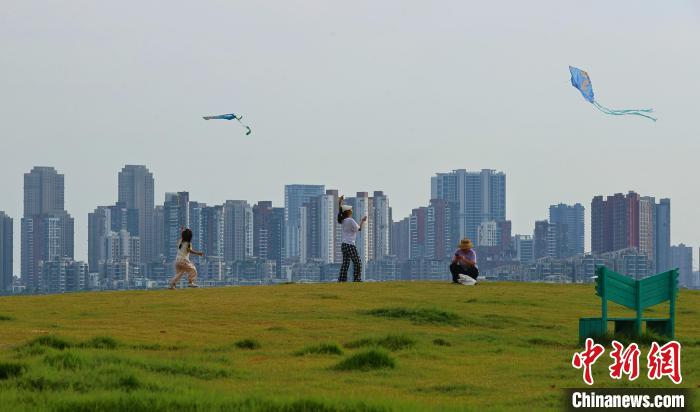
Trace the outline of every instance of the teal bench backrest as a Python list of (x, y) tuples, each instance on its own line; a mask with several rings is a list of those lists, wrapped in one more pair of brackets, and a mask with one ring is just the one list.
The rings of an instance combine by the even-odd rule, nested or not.
[(660, 273), (638, 281), (610, 270), (602, 266), (596, 269), (595, 289), (598, 296), (634, 310), (640, 311), (668, 300), (674, 301), (678, 288), (678, 270), (675, 269)]

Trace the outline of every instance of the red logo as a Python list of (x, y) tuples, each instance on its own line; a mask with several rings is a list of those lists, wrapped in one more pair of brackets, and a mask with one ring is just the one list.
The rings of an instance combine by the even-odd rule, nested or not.
[[(666, 376), (675, 384), (680, 384), (682, 380), (681, 371), (681, 344), (675, 340), (661, 346), (656, 342), (652, 342), (647, 358), (648, 380), (659, 380)], [(639, 362), (641, 351), (635, 342), (626, 347), (620, 342), (613, 340), (612, 345), (613, 349), (610, 355), (614, 362), (608, 367), (610, 377), (615, 380), (621, 380), (623, 375), (627, 375), (630, 381), (636, 380), (640, 374), (640, 367)], [(594, 343), (593, 339), (587, 338), (585, 344), (585, 349), (581, 352), (576, 352), (572, 359), (572, 366), (577, 369), (583, 369), (583, 381), (589, 385), (593, 385), (592, 368), (594, 364), (606, 350), (602, 345)]]
[(649, 380), (661, 379), (665, 376), (669, 377), (673, 383), (678, 384), (682, 383), (681, 368), (681, 344), (676, 341), (671, 341), (662, 346), (655, 342), (652, 343), (647, 359), (647, 364), (649, 369), (648, 376)]
[(594, 383), (592, 375), (592, 366), (605, 351), (605, 348), (599, 344), (595, 344), (592, 338), (586, 338), (586, 349), (582, 352), (575, 353), (572, 359), (572, 364), (574, 368), (579, 369), (583, 368), (583, 379), (586, 384), (591, 385)]
[(636, 343), (632, 343), (626, 348), (620, 342), (613, 340), (612, 342), (613, 350), (610, 354), (610, 357), (614, 360), (613, 364), (609, 367), (610, 377), (617, 380), (622, 379), (622, 375), (628, 375), (628, 380), (633, 381), (639, 377), (639, 360), (641, 351)]

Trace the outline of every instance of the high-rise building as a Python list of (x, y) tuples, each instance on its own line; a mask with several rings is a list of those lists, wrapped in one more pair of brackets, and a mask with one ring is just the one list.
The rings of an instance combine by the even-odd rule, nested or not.
[(508, 220), (504, 221), (497, 222), (497, 227), (499, 239), (499, 245), (502, 251), (507, 251), (512, 250), (512, 222)]
[(122, 203), (118, 202), (112, 206), (108, 206), (110, 219), (109, 223), (112, 231), (117, 231), (126, 230), (133, 236), (138, 236), (139, 230), (139, 213), (138, 209), (129, 209)]
[(533, 252), (535, 260), (549, 256), (549, 242), (548, 242), (550, 230), (549, 227), (549, 223), (546, 219), (541, 221), (536, 221), (533, 235), (532, 239), (533, 243)]
[(410, 216), (392, 224), (392, 230), (390, 238), (391, 242), (391, 255), (396, 257), (399, 262), (403, 262), (408, 260), (410, 256)]
[(301, 207), (300, 261), (304, 263), (312, 259), (325, 264), (340, 262), (340, 236), (341, 228), (337, 221), (338, 209), (338, 190), (327, 190), (325, 194), (313, 197)]
[(88, 265), (84, 262), (77, 262), (65, 257), (61, 257), (48, 261), (41, 261), (39, 268), (41, 279), (41, 292), (46, 293), (63, 293), (67, 292), (85, 290), (88, 285)]
[(244, 200), (227, 200), (224, 205), (224, 258), (226, 262), (232, 262), (238, 260), (244, 260), (253, 257), (253, 236), (254, 228), (252, 207)]
[(515, 243), (516, 259), (523, 263), (529, 263), (533, 261), (535, 256), (534, 249), (534, 245), (532, 237), (528, 235), (515, 235)]
[(294, 185), (285, 185), (285, 254), (287, 258), (296, 257), (300, 256), (300, 208), (312, 198), (323, 194), (325, 189), (324, 185), (306, 185), (294, 184)]
[(409, 217), (409, 259), (419, 259), (428, 257), (427, 242), (427, 207), (420, 207), (412, 210), (411, 214)]
[(611, 236), (609, 236), (609, 229), (607, 229), (611, 224), (611, 215), (607, 211), (607, 204), (602, 196), (596, 196), (592, 199), (591, 206), (591, 252), (594, 254), (603, 253), (612, 248)]
[(533, 236), (533, 251), (535, 259), (540, 259), (546, 257), (559, 259), (573, 256), (568, 238), (568, 228), (566, 224), (558, 224), (552, 223), (547, 220), (535, 221), (535, 228)]
[[(698, 289), (700, 289), (700, 271), (694, 271), (694, 284), (693, 288)], [(699, 256), (699, 262), (700, 260), (700, 254)], [(700, 252), (700, 247), (699, 250)]]
[(671, 210), (670, 199), (663, 197), (655, 207), (655, 232), (654, 236), (655, 258), (655, 267), (658, 272), (665, 271), (672, 268), (671, 255), (671, 237), (670, 233), (671, 215)]
[(29, 290), (44, 290), (46, 285), (43, 284), (40, 268), (41, 261), (49, 261), (60, 258), (73, 258), (74, 252), (74, 220), (64, 209), (64, 176), (60, 174), (52, 167), (35, 167), (29, 172), (24, 175), (24, 215), (21, 221), (22, 236), (21, 245), (21, 270), (23, 279)]
[(679, 286), (689, 288), (694, 287), (693, 262), (693, 252), (692, 248), (681, 243), (676, 246), (671, 246), (671, 266), (679, 269)]
[(138, 233), (131, 232), (131, 236), (138, 236), (142, 239), (143, 257), (144, 262), (150, 262), (155, 255), (153, 242), (154, 230), (153, 218), (154, 208), (154, 181), (152, 173), (144, 165), (127, 165), (119, 172), (118, 179), (118, 202), (124, 205), (128, 209), (134, 209), (138, 210)]
[(597, 196), (593, 198), (591, 206), (591, 249), (594, 254), (609, 252), (631, 248), (639, 248), (639, 233), (640, 221), (639, 217), (640, 197), (637, 193), (631, 191), (626, 195), (618, 193), (603, 200), (603, 196)]
[(254, 247), (253, 252), (255, 257), (265, 260), (270, 260), (275, 262), (275, 274), (278, 278), (282, 271), (283, 246), (284, 242), (284, 208), (274, 208), (271, 201), (259, 201), (253, 208)]
[(483, 222), (479, 225), (477, 232), (477, 240), (476, 245), (478, 246), (493, 247), (498, 246), (499, 241), (498, 230), (498, 226), (496, 221), (491, 220)]
[(510, 250), (511, 246), (511, 233), (512, 225), (510, 221), (485, 221), (480, 224), (477, 231), (477, 240), (474, 242), (476, 246), (487, 247), (494, 251), (503, 251)]
[(325, 194), (318, 197), (319, 224), (318, 227), (319, 240), (318, 245), (318, 258), (325, 263), (335, 263), (338, 256), (337, 252), (340, 248), (339, 240), (340, 226), (337, 222), (338, 208), (338, 190), (327, 190)]
[(282, 260), (284, 256), (285, 222), (285, 210), (281, 207), (273, 207), (272, 212), (271, 221), (269, 226), (268, 259), (275, 261), (276, 265), (275, 275), (280, 279), (282, 272)]
[(319, 196), (311, 199), (300, 208), (300, 250), (299, 261), (304, 264), (311, 259), (318, 260), (321, 252), (321, 227), (320, 216), (322, 207)]
[(152, 252), (153, 258), (150, 260), (152, 261), (164, 258), (165, 254), (165, 215), (164, 208), (161, 204), (154, 207), (153, 218), (153, 233)]
[(64, 179), (64, 175), (60, 174), (52, 167), (46, 167), (36, 166), (28, 173), (24, 174), (24, 217), (28, 217), (47, 214), (59, 213), (64, 211), (64, 192), (65, 188)]
[(619, 193), (604, 199), (602, 195), (594, 197), (591, 206), (591, 249), (594, 254), (609, 252), (630, 248), (634, 248), (645, 254), (657, 271), (664, 271), (671, 268), (670, 244), (670, 199), (661, 199), (657, 205), (653, 197), (642, 197), (631, 191), (626, 195)]
[(579, 255), (584, 253), (585, 232), (584, 231), (584, 216), (585, 208), (579, 203), (572, 205), (561, 204), (549, 206), (549, 222), (558, 225), (565, 225), (566, 229), (565, 236), (567, 240), (567, 244), (561, 248), (561, 258), (569, 257), (575, 255)]
[[(332, 242), (333, 249), (331, 262), (338, 264), (342, 261), (342, 253), (341, 249), (342, 237), (342, 229), (341, 225), (337, 220), (340, 209), (339, 206), (339, 191), (334, 189), (335, 190), (326, 190), (326, 202), (333, 202), (333, 215), (326, 215), (330, 222), (325, 224), (328, 231), (328, 236), (326, 242), (330, 243)], [(331, 233), (328, 225), (332, 225), (333, 227), (332, 240), (331, 237)], [(327, 207), (327, 212), (330, 212), (330, 208)], [(325, 268), (329, 268), (327, 264)]]
[(548, 257), (560, 259), (576, 255), (573, 252), (568, 236), (569, 233), (567, 224), (562, 223), (558, 224), (549, 222), (547, 237), (547, 255)]
[[(634, 192), (630, 191), (625, 198), (624, 208), (618, 203), (622, 195), (616, 195), (616, 201), (613, 206), (613, 222), (614, 226), (613, 250), (620, 250), (628, 247), (639, 248), (639, 211), (640, 195)], [(625, 221), (624, 230), (621, 222)]]
[(72, 260), (74, 256), (74, 220), (66, 211), (62, 213), (46, 214), (22, 218), (22, 276), (28, 289), (42, 291), (47, 286), (42, 283), (41, 272), (41, 263), (67, 257)]
[(442, 199), (458, 204), (458, 210), (459, 238), (477, 239), (480, 223), (488, 221), (506, 221), (506, 177), (504, 173), (489, 169), (485, 169), (479, 172), (471, 172), (462, 169), (447, 173), (439, 173), (431, 179), (431, 199)]
[(656, 261), (655, 239), (656, 227), (655, 223), (656, 219), (655, 213), (656, 211), (655, 199), (652, 197), (640, 197), (639, 206), (639, 251), (645, 254), (652, 263)]
[(380, 259), (390, 254), (390, 238), (391, 210), (388, 197), (381, 191), (374, 191), (371, 201), (371, 215), (367, 218), (371, 224), (368, 228), (371, 227), (371, 246), (372, 250), (370, 254), (371, 259)]
[(270, 237), (271, 233), (272, 215), (272, 201), (260, 201), (255, 205), (253, 207), (253, 223), (254, 233), (253, 240), (254, 244), (253, 251), (254, 256), (263, 259), (269, 259)]
[(204, 247), (206, 232), (206, 217), (204, 212), (208, 206), (204, 203), (189, 201), (189, 212), (188, 216), (189, 222), (189, 227), (193, 233), (192, 247), (198, 251), (203, 251)]
[(456, 204), (443, 199), (431, 199), (425, 215), (426, 223), (426, 257), (434, 259), (444, 259), (450, 257), (452, 253), (459, 241), (458, 225), (457, 218), (458, 210)]
[(203, 212), (204, 216), (204, 244), (203, 251), (207, 260), (217, 260), (223, 262), (225, 261), (224, 251), (225, 225), (224, 205), (218, 205), (216, 206), (209, 206), (205, 208)]
[(8, 292), (12, 290), (13, 274), (13, 219), (8, 216), (5, 212), (0, 211), (0, 292)]
[(95, 273), (99, 272), (100, 264), (106, 260), (105, 240), (107, 235), (112, 231), (111, 218), (111, 211), (109, 207), (102, 206), (98, 206), (94, 211), (88, 214), (88, 264), (90, 272)]
[[(99, 262), (89, 270), (94, 273), (99, 273), (100, 285), (107, 289), (117, 289), (129, 287), (136, 276), (142, 274), (142, 261), (141, 240), (138, 236), (134, 236), (127, 230), (115, 226), (114, 230), (110, 230), (98, 237), (99, 241), (95, 247), (99, 248), (99, 256), (92, 256)], [(94, 215), (99, 225), (100, 210), (99, 206)], [(92, 234), (100, 230), (91, 230)], [(151, 280), (156, 280), (155, 275)], [(89, 243), (93, 244), (92, 238)]]
[(122, 230), (118, 232), (110, 232), (105, 238), (105, 250), (104, 263), (110, 263), (126, 261), (137, 266), (141, 260), (141, 245), (140, 238), (136, 236), (132, 236), (127, 230)]
[[(88, 214), (88, 262), (89, 270), (93, 273), (100, 272), (100, 265), (106, 262), (106, 242), (108, 237), (113, 233), (126, 232), (131, 237), (140, 239), (136, 234), (138, 231), (138, 209), (127, 209), (124, 204), (118, 202), (112, 206), (98, 206), (93, 212)], [(141, 254), (137, 256), (132, 256), (131, 264), (138, 265), (142, 265)]]

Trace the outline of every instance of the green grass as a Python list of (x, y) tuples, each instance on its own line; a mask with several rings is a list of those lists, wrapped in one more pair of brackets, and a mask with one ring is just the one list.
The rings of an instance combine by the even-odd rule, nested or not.
[(357, 353), (338, 363), (334, 368), (335, 370), (344, 371), (368, 371), (389, 368), (394, 368), (396, 365), (395, 361), (386, 353), (378, 350), (373, 349), (365, 352)]
[(252, 339), (244, 339), (235, 343), (235, 346), (240, 349), (253, 350), (260, 349), (261, 347), (260, 343), (256, 340)]
[(365, 338), (346, 343), (344, 346), (350, 349), (355, 349), (368, 346), (379, 346), (392, 351), (396, 351), (413, 347), (417, 343), (414, 339), (401, 335), (389, 335), (383, 338)]
[(433, 340), (433, 344), (437, 346), (452, 346), (452, 344), (444, 339), (440, 338), (438, 338)]
[(394, 319), (406, 319), (418, 324), (443, 324), (456, 326), (463, 323), (462, 318), (457, 314), (443, 310), (433, 309), (415, 309), (399, 307), (394, 307), (390, 308), (382, 308), (370, 310), (366, 312), (369, 315), (379, 317)]
[[(364, 411), (561, 410), (561, 388), (582, 386), (581, 371), (571, 368), (571, 357), (578, 349), (578, 317), (600, 316), (600, 303), (591, 286), (506, 283), (482, 283), (476, 289), (429, 282), (395, 282), (387, 283), (285, 285), (262, 287), (84, 293), (47, 296), (0, 296), (0, 314), (10, 319), (0, 322), (0, 410), (25, 411)], [(677, 339), (683, 344), (683, 386), (696, 388), (700, 381), (700, 293), (682, 290), (677, 305)], [(642, 345), (642, 376), (634, 382), (612, 381), (607, 374), (609, 347), (594, 368), (595, 387), (673, 387), (669, 380), (648, 381), (644, 359), (652, 336), (637, 341)], [(630, 312), (611, 303), (610, 316), (631, 316)], [(668, 306), (661, 305), (645, 315), (662, 317)]]
[(64, 351), (62, 352), (45, 356), (43, 362), (59, 370), (66, 369), (74, 370), (80, 368), (84, 366), (84, 361), (82, 357), (76, 353), (72, 352)]
[(0, 362), (0, 380), (5, 380), (11, 378), (16, 377), (22, 374), (25, 368), (22, 364), (16, 363), (4, 362)]
[(49, 335), (44, 336), (40, 336), (28, 342), (24, 347), (44, 347), (57, 349), (62, 350), (69, 348), (73, 346), (73, 344), (64, 339), (55, 336)]
[(88, 348), (103, 349), (116, 349), (121, 346), (119, 342), (113, 338), (108, 336), (99, 336), (91, 339), (81, 344), (80, 347)]
[(127, 398), (103, 397), (92, 399), (76, 399), (64, 400), (56, 404), (53, 410), (57, 412), (91, 412), (96, 411), (123, 412), (159, 412), (182, 411), (195, 411), (210, 410), (235, 412), (240, 411), (263, 412), (383, 412), (389, 410), (388, 408), (370, 406), (361, 402), (341, 406), (331, 405), (320, 400), (305, 399), (286, 402), (263, 400), (256, 398), (237, 401), (223, 400), (206, 400), (197, 402), (191, 398), (178, 397), (174, 398), (161, 398), (145, 396), (143, 392)]
[(343, 355), (342, 349), (336, 344), (329, 344), (325, 343), (323, 344), (315, 345), (306, 347), (294, 353), (296, 356), (317, 355)]

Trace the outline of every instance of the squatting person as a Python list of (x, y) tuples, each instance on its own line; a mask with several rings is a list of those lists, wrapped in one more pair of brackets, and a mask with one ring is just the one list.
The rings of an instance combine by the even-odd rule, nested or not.
[(479, 275), (476, 253), (473, 248), (471, 240), (465, 238), (460, 241), (459, 247), (454, 253), (450, 267), (453, 283), (460, 283), (460, 275), (465, 275), (470, 278), (463, 277), (462, 279), (466, 280), (466, 283), (474, 284)]

